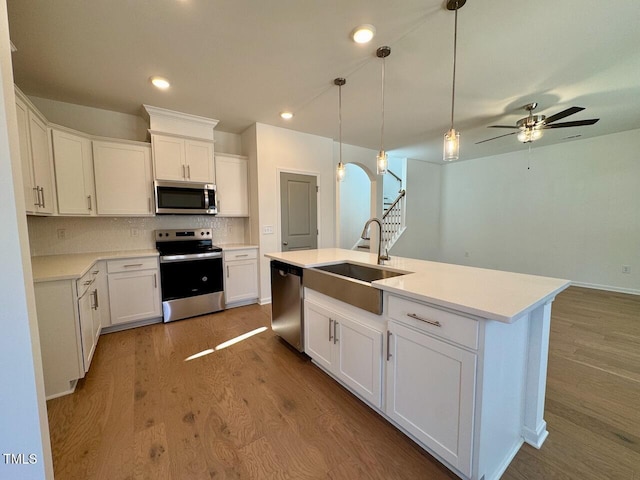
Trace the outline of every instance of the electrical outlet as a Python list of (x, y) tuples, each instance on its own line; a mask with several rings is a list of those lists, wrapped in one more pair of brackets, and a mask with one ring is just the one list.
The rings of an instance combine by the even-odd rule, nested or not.
[(138, 237), (139, 235), (139, 229), (137, 228), (132, 228), (131, 227), (130, 232), (131, 237)]
[(66, 230), (64, 229), (57, 229), (57, 238), (60, 239), (66, 239)]
[(630, 266), (628, 265), (623, 265), (622, 268), (622, 273), (626, 274), (630, 274)]
[(273, 226), (269, 225), (265, 225), (264, 227), (263, 225), (263, 234), (265, 235), (269, 234), (273, 234), (274, 233)]

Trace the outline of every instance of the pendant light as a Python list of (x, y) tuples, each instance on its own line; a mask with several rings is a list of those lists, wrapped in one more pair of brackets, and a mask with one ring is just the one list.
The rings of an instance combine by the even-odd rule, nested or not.
[(380, 150), (377, 156), (376, 162), (378, 175), (386, 174), (388, 167), (388, 160), (387, 155), (384, 149), (384, 98), (385, 76), (385, 58), (390, 55), (391, 51), (390, 47), (386, 46), (382, 46), (377, 49), (376, 54), (378, 58), (382, 58), (382, 87), (381, 91), (382, 107), (381, 111), (382, 113), (381, 129)]
[(454, 129), (454, 113), (455, 91), (456, 68), (457, 50), (457, 26), (458, 10), (466, 4), (466, 0), (448, 0), (446, 7), (449, 10), (455, 11), (454, 36), (453, 74), (452, 89), (451, 116), (451, 122), (449, 131), (444, 136), (443, 161), (449, 161), (458, 160), (459, 156), (460, 140), (460, 133)]
[(336, 174), (338, 182), (344, 179), (346, 171), (345, 170), (345, 166), (342, 161), (342, 99), (341, 90), (342, 86), (346, 84), (346, 78), (338, 78), (334, 79), (334, 84), (339, 87), (339, 162), (337, 168)]

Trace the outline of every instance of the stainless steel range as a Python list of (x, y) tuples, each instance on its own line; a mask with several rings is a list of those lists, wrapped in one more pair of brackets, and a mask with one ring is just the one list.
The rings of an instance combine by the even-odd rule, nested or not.
[(212, 229), (195, 229), (191, 230), (156, 230), (156, 247), (160, 255), (160, 267), (164, 322), (169, 322), (225, 309), (223, 285), (222, 249), (212, 244)]

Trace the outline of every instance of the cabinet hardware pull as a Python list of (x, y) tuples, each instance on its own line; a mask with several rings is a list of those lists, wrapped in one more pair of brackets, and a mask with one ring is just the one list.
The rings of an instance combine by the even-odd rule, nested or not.
[(39, 187), (34, 187), (33, 190), (35, 191), (36, 195), (36, 200), (34, 204), (34, 206), (41, 207), (40, 202)]
[(94, 270), (96, 271), (92, 271), (93, 276), (94, 275), (97, 275), (99, 272), (99, 270)]
[(189, 180), (190, 178), (190, 166), (191, 165), (187, 164), (187, 176)]
[(333, 325), (333, 341), (335, 345), (338, 341), (337, 334), (337, 330), (338, 322), (334, 320)]
[(88, 210), (91, 211), (92, 209), (92, 200), (91, 195), (89, 195), (87, 196), (88, 202)]
[(440, 322), (422, 318), (417, 315), (413, 313), (408, 313), (407, 316), (414, 319), (424, 322), (437, 327), (441, 327), (442, 326)]
[(391, 352), (390, 351), (390, 339), (392, 335), (392, 332), (388, 331), (387, 332), (387, 361), (389, 361), (392, 356)]
[(86, 281), (82, 284), (85, 285), (91, 285), (92, 281)]
[(186, 171), (184, 163), (182, 166), (182, 172), (183, 178), (187, 179), (186, 178)]
[(333, 321), (330, 317), (329, 322), (329, 341), (331, 342), (333, 340), (332, 333), (332, 323)]
[(157, 288), (157, 275), (158, 274), (154, 273), (154, 288)]
[(95, 291), (95, 299), (96, 311), (99, 307), (98, 294), (97, 288)]
[(230, 275), (229, 271), (229, 267), (227, 264), (226, 268), (227, 272), (227, 277), (228, 279)]
[(248, 257), (250, 255), (246, 254), (241, 254), (243, 255), (235, 255), (235, 259), (236, 258)]
[(124, 268), (136, 267), (140, 267), (143, 266), (143, 263), (139, 263), (135, 264), (128, 264), (124, 265)]
[(45, 199), (44, 191), (44, 187), (40, 187), (40, 189), (42, 196), (42, 208), (46, 208)]
[(94, 301), (94, 305), (91, 307), (95, 310), (99, 309), (98, 308), (98, 298), (97, 289), (95, 289), (93, 293)]

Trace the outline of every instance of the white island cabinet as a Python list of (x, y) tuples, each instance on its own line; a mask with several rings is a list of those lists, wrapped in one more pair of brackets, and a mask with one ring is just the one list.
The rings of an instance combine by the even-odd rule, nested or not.
[[(564, 280), (394, 257), (384, 268), (376, 266), (377, 255), (342, 249), (321, 249), (266, 254), (269, 258), (303, 268), (346, 262), (406, 272), (402, 275), (371, 282), (371, 286), (383, 292), (383, 314), (377, 316), (305, 287), (305, 351), (316, 364), (365, 401), (460, 477), (471, 480), (499, 479), (524, 442), (539, 449), (548, 434), (543, 416), (551, 305), (555, 296), (570, 284)], [(363, 389), (371, 379), (381, 378), (379, 393), (368, 396), (375, 388)]]

